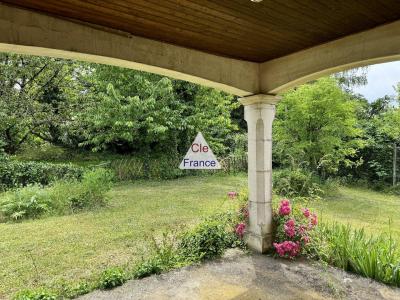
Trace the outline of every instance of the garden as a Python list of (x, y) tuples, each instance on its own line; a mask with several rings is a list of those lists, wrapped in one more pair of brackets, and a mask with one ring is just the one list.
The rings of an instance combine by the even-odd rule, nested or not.
[[(238, 248), (247, 253), (244, 240), (248, 224), (247, 197), (247, 139), (243, 111), (235, 97), (216, 90), (151, 74), (114, 67), (57, 59), (2, 53), (0, 57), (0, 114), (3, 121), (0, 126), (0, 298), (29, 300), (73, 298), (96, 289), (111, 289), (131, 279), (137, 279), (220, 257), (229, 248)], [(387, 96), (370, 102), (352, 91), (352, 86), (365, 83), (365, 75), (349, 72), (323, 78), (288, 91), (278, 105), (274, 128), (273, 177), (274, 199), (273, 206), (275, 231), (274, 242), (269, 254), (279, 259), (293, 260), (302, 257), (339, 268), (393, 286), (400, 287), (400, 187), (393, 176), (393, 147), (400, 139), (400, 112), (396, 99)], [(220, 171), (179, 170), (178, 166), (194, 137), (201, 130), (223, 167)]]

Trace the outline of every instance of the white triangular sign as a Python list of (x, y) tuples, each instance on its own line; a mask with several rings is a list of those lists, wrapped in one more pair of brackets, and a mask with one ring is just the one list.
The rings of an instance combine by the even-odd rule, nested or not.
[(190, 147), (187, 153), (183, 159), (179, 167), (181, 169), (222, 169), (220, 164), (214, 155), (211, 149), (205, 140), (201, 132), (199, 132)]

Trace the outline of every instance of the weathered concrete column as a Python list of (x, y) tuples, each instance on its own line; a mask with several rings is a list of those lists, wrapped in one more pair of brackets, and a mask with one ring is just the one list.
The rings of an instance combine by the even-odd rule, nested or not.
[(272, 208), (271, 204), (272, 200), (272, 125), (275, 114), (275, 104), (279, 101), (279, 97), (273, 95), (260, 94), (247, 97), (241, 99), (241, 103), (245, 106), (245, 117), (248, 127), (248, 177), (249, 199), (249, 227), (245, 238), (247, 243), (250, 248), (258, 252), (263, 253), (267, 251), (272, 245)]

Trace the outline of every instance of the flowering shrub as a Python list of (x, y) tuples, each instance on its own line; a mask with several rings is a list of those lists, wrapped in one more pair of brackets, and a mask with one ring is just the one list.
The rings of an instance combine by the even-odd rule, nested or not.
[(248, 204), (248, 197), (247, 192), (243, 192), (239, 193), (235, 192), (229, 192), (228, 195), (231, 194), (238, 198), (239, 202), (239, 209), (237, 213), (237, 223), (234, 229), (235, 234), (241, 239), (243, 239), (246, 230), (249, 217)]
[(313, 213), (307, 208), (301, 208), (298, 212), (293, 209), (289, 200), (282, 199), (277, 210), (274, 214), (274, 219), (276, 226), (276, 240), (273, 244), (277, 254), (281, 257), (289, 258), (293, 258), (301, 254), (302, 250), (310, 243), (310, 231), (313, 230), (318, 223), (317, 215)]
[(238, 223), (235, 227), (235, 233), (241, 238), (243, 238), (244, 232), (245, 234), (246, 224), (242, 222), (240, 223)]

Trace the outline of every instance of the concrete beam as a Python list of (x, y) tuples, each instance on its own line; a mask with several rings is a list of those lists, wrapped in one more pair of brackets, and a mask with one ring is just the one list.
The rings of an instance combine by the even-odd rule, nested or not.
[(260, 64), (260, 84), (261, 92), (267, 94), (278, 94), (288, 89), (326, 75), (357, 67), (398, 60), (400, 59), (400, 21), (396, 21), (373, 29), (349, 36), (276, 59)]
[(155, 73), (219, 89), (240, 96), (246, 96), (259, 92), (259, 65), (255, 63), (222, 57), (165, 43), (93, 26), (53, 17), (35, 12), (22, 9), (0, 3), (0, 51), (65, 58), (112, 65), (129, 68)]

